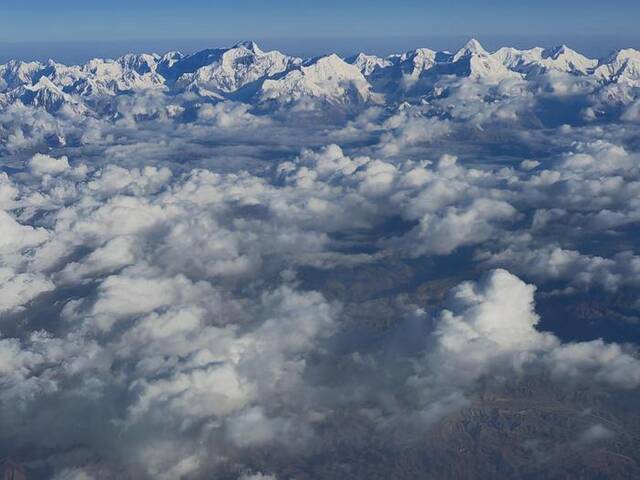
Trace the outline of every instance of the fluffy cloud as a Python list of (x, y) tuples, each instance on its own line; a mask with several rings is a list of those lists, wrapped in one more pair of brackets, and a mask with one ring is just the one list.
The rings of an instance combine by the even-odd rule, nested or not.
[[(401, 360), (351, 345), (348, 329), (340, 327), (346, 312), (321, 293), (302, 288), (297, 274), (316, 264), (327, 270), (378, 262), (391, 254), (415, 262), (431, 255), (447, 255), (466, 245), (519, 246), (527, 235), (516, 230), (527, 223), (528, 182), (539, 182), (538, 174), (506, 169), (491, 171), (461, 165), (453, 155), (430, 161), (395, 163), (365, 155), (353, 157), (334, 145), (318, 150), (306, 150), (290, 161), (280, 162), (273, 175), (257, 176), (248, 172), (218, 173), (200, 169), (176, 175), (167, 168), (75, 167), (54, 176), (23, 175), (6, 184), (4, 223), (13, 233), (3, 246), (0, 303), (6, 318), (24, 318), (21, 329), (0, 339), (4, 433), (1, 445), (27, 445), (55, 424), (55, 435), (42, 437), (42, 446), (71, 450), (94, 468), (81, 469), (75, 461), (47, 460), (58, 476), (99, 475), (110, 478), (120, 469), (141, 471), (150, 478), (186, 477), (217, 468), (226, 454), (241, 460), (243, 452), (256, 448), (311, 448), (318, 422), (326, 421), (334, 408), (359, 408), (361, 402), (385, 405), (386, 413), (372, 417), (384, 427), (416, 416), (430, 424), (467, 404), (478, 382), (485, 376), (519, 377), (545, 372), (557, 382), (590, 382), (608, 388), (635, 389), (640, 383), (638, 358), (630, 348), (601, 340), (562, 343), (554, 334), (540, 332), (533, 302), (534, 288), (504, 270), (495, 270), (476, 283), (464, 282), (453, 290), (447, 307), (439, 314), (417, 313), (416, 320), (426, 322), (420, 348), (406, 348), (411, 327), (401, 322), (402, 347), (390, 344), (389, 351), (402, 351), (417, 367), (409, 373)], [(634, 257), (597, 258), (558, 248), (549, 261), (542, 250), (523, 256), (505, 249), (481, 260), (486, 264), (508, 264), (542, 281), (553, 278), (590, 286), (617, 287), (633, 276)], [(380, 382), (400, 391), (411, 403), (379, 399)], [(96, 420), (80, 430), (69, 428), (76, 411), (93, 412)], [(382, 225), (397, 217), (408, 223), (403, 231), (388, 234)], [(385, 252), (366, 254), (345, 252), (361, 241)], [(343, 241), (340, 232), (369, 232), (362, 240)], [(345, 365), (335, 381), (326, 376), (338, 359)], [(552, 215), (543, 227), (539, 219), (535, 228), (543, 233), (555, 219)], [(46, 293), (46, 305), (30, 303)], [(501, 234), (507, 225), (518, 233)], [(29, 429), (19, 427), (29, 417)], [(104, 465), (105, 456), (115, 463)]]
[(608, 259), (594, 255), (586, 255), (574, 250), (563, 249), (555, 245), (549, 245), (544, 248), (536, 249), (526, 249), (521, 245), (498, 253), (479, 256), (488, 264), (494, 266), (503, 266), (530, 276), (542, 281), (554, 281), (561, 280), (572, 288), (589, 288), (597, 285), (613, 292), (624, 285), (636, 285), (640, 268), (640, 258), (630, 252), (621, 252)]
[(463, 282), (452, 291), (448, 306), (440, 315), (429, 341), (431, 346), (415, 376), (410, 379), (411, 384), (421, 389), (426, 400), (425, 408), (430, 411), (435, 396), (456, 406), (460, 399), (456, 393), (472, 390), (476, 381), (487, 375), (524, 375), (544, 369), (559, 381), (597, 382), (619, 388), (637, 388), (640, 384), (640, 359), (632, 348), (626, 350), (619, 345), (598, 340), (578, 343), (563, 343), (553, 334), (538, 330), (539, 317), (534, 310), (534, 293), (536, 289), (505, 270), (493, 270), (477, 282)]
[(0, 228), (3, 232), (0, 242), (0, 253), (7, 254), (18, 252), (30, 247), (33, 247), (42, 243), (48, 238), (48, 232), (42, 228), (37, 228), (27, 225), (23, 225), (14, 219), (12, 215), (5, 211), (0, 210)]
[(54, 284), (43, 276), (30, 273), (17, 273), (10, 268), (5, 267), (0, 269), (0, 313), (13, 310), (23, 306), (28, 302), (36, 297), (40, 294), (54, 289)]
[(33, 174), (41, 176), (47, 174), (54, 175), (62, 173), (70, 168), (67, 157), (55, 158), (41, 154), (36, 154), (29, 162), (30, 169)]

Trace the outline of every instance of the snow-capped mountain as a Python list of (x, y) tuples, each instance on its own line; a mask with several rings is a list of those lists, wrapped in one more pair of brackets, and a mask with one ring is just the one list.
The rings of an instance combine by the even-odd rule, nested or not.
[(45, 77), (62, 89), (69, 88), (70, 86), (86, 77), (86, 73), (83, 71), (83, 66), (68, 66), (58, 63), (53, 60), (49, 60), (46, 64), (40, 65), (37, 71), (29, 78), (30, 82), (36, 82), (41, 77)]
[(553, 70), (578, 75), (585, 75), (591, 72), (598, 64), (597, 60), (590, 59), (563, 45), (552, 49), (535, 48), (527, 50), (519, 50), (512, 48), (504, 47), (495, 52), (492, 57), (509, 69), (527, 75), (543, 74)]
[(488, 56), (488, 53), (480, 43), (479, 41), (474, 38), (472, 38), (459, 50), (455, 53), (451, 60), (453, 64), (466, 58), (474, 56)]
[(117, 62), (121, 67), (123, 71), (134, 71), (140, 75), (155, 72), (160, 58), (158, 54), (126, 54), (117, 60)]
[(496, 59), (489, 54), (476, 39), (471, 39), (468, 43), (459, 50), (452, 58), (450, 63), (442, 63), (441, 72), (452, 73), (460, 77), (467, 77), (477, 79), (483, 79), (489, 81), (498, 81), (510, 78), (518, 78), (520, 74), (509, 69)]
[(156, 72), (158, 56), (143, 54), (137, 55), (129, 54), (114, 60), (94, 59), (81, 66), (67, 66), (50, 60), (44, 64), (37, 62), (28, 63), (11, 61), (6, 65), (0, 66), (0, 74), (3, 80), (0, 84), (0, 91), (7, 91), (21, 87), (35, 86), (42, 78), (46, 78), (56, 87), (69, 94), (76, 94), (86, 97), (94, 96), (115, 95), (125, 92), (164, 87), (165, 79)]
[(561, 73), (588, 79), (588, 83), (606, 88), (610, 97), (612, 84), (620, 86), (615, 96), (623, 99), (636, 97), (624, 89), (640, 87), (640, 52), (632, 49), (621, 50), (601, 60), (590, 59), (565, 46), (522, 50), (506, 47), (490, 54), (477, 40), (472, 39), (455, 53), (422, 48), (383, 57), (361, 53), (344, 60), (335, 54), (304, 60), (275, 51), (263, 51), (253, 42), (241, 42), (229, 48), (208, 49), (187, 55), (174, 51), (163, 54), (127, 54), (115, 59), (93, 59), (82, 65), (64, 65), (51, 60), (45, 63), (12, 61), (0, 66), (0, 109), (20, 100), (23, 104), (58, 112), (62, 105), (73, 106), (72, 111), (114, 111), (106, 106), (121, 94), (149, 91), (162, 91), (171, 96), (182, 96), (190, 101), (212, 102), (233, 99), (258, 105), (265, 104), (287, 105), (305, 99), (336, 105), (379, 103), (382, 98), (399, 103), (433, 97), (433, 91), (443, 92), (451, 82), (461, 80), (496, 86), (505, 80), (520, 79), (535, 82), (549, 74)]
[[(244, 86), (262, 79), (276, 75), (301, 63), (301, 59), (287, 56), (277, 51), (264, 52), (253, 42), (242, 42), (231, 48), (212, 51), (205, 55), (196, 54), (179, 60), (166, 70), (169, 78), (176, 78), (176, 84), (181, 88), (187, 88), (197, 86), (212, 92), (222, 94), (235, 92)], [(201, 65), (194, 70), (193, 69), (196, 65)]]
[(487, 52), (477, 40), (473, 39), (455, 53), (420, 48), (400, 54), (391, 55), (385, 58), (367, 56), (362, 54), (351, 58), (351, 63), (358, 67), (375, 89), (388, 94), (392, 93), (396, 96), (414, 93), (425, 93), (425, 89), (432, 88), (439, 77), (460, 77), (481, 80), (485, 82), (495, 82), (510, 78), (519, 78), (519, 73), (510, 70)]
[(393, 66), (393, 61), (389, 58), (380, 57), (363, 53), (360, 53), (347, 59), (347, 62), (357, 67), (364, 76), (369, 76), (377, 70)]
[(168, 78), (168, 72), (171, 71), (172, 67), (182, 60), (187, 56), (179, 51), (170, 51), (161, 56), (157, 64), (157, 70), (166, 78)]
[(11, 60), (6, 65), (0, 65), (0, 91), (6, 91), (24, 85), (32, 83), (32, 79), (36, 72), (42, 68), (42, 65), (38, 62), (26, 62)]
[(623, 49), (613, 53), (610, 57), (598, 65), (594, 72), (594, 76), (602, 81), (617, 83), (633, 87), (640, 87), (640, 51), (632, 49)]
[(83, 67), (83, 76), (66, 91), (87, 95), (115, 95), (122, 92), (137, 91), (164, 87), (165, 79), (156, 72), (158, 56), (143, 55), (126, 55), (114, 61), (112, 60), (93, 59)]
[(279, 78), (265, 80), (260, 88), (259, 97), (261, 101), (275, 101), (279, 103), (289, 103), (304, 97), (324, 99), (330, 103), (338, 104), (352, 102), (363, 102), (368, 100), (370, 96), (370, 85), (357, 67), (346, 62), (337, 55), (333, 54), (323, 57), (313, 59), (295, 67)]
[(87, 110), (85, 106), (70, 95), (65, 93), (50, 80), (43, 75), (35, 84), (22, 86), (17, 89), (13, 94), (22, 104), (44, 109), (50, 112), (57, 112), (64, 109), (67, 113), (84, 114)]
[[(426, 48), (420, 48), (406, 53), (397, 57), (399, 67), (403, 75), (407, 75), (414, 78), (418, 77), (424, 72), (432, 68), (438, 63), (443, 61), (442, 57), (443, 53), (434, 51)], [(450, 56), (448, 54), (444, 54), (444, 57), (448, 60)]]

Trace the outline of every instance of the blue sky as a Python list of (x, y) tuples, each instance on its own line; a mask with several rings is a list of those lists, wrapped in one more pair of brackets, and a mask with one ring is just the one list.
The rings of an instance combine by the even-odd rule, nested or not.
[(365, 0), (340, 1), (278, 0), (213, 1), (195, 0), (110, 0), (106, 1), (84, 0), (0, 0), (0, 46), (4, 45), (5, 55), (12, 45), (28, 43), (43, 46), (67, 45), (71, 42), (104, 42), (137, 49), (147, 44), (161, 47), (167, 42), (188, 42), (245, 39), (288, 43), (295, 49), (296, 39), (341, 40), (349, 45), (349, 39), (363, 39), (359, 42), (351, 42), (355, 48), (368, 47), (364, 39), (401, 38), (456, 37), (476, 36), (481, 38), (520, 37), (543, 43), (546, 38), (572, 39), (593, 36), (607, 37), (612, 46), (615, 42), (629, 46), (639, 38), (637, 23), (640, 18), (640, 0), (598, 0), (540, 0), (536, 1), (510, 0), (471, 1)]

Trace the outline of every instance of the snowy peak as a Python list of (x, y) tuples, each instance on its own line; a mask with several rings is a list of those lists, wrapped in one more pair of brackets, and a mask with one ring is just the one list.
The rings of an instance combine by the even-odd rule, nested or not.
[(161, 56), (159, 60), (157, 65), (157, 69), (161, 71), (167, 71), (177, 63), (185, 57), (185, 55), (178, 51), (170, 51)]
[(47, 91), (56, 92), (63, 96), (63, 92), (48, 78), (43, 76), (39, 79), (37, 83), (24, 87), (28, 90), (33, 91), (42, 91), (40, 90)]
[(483, 48), (479, 41), (472, 37), (453, 57), (453, 62), (456, 62), (466, 57), (473, 56), (473, 55), (480, 56), (489, 56), (488, 52)]
[(616, 51), (609, 57), (608, 61), (609, 63), (618, 62), (629, 61), (636, 62), (640, 62), (640, 51), (630, 48), (626, 49), (621, 49)]
[(640, 51), (633, 49), (622, 49), (615, 52), (607, 59), (601, 62), (594, 71), (594, 76), (599, 80), (608, 83), (617, 83), (633, 87), (640, 87)]
[(39, 62), (24, 62), (13, 60), (4, 65), (0, 65), (0, 91), (5, 91), (24, 85), (32, 84), (34, 75), (43, 67)]
[(219, 63), (225, 56), (227, 59), (251, 56), (259, 57), (265, 54), (254, 41), (242, 41), (229, 48), (205, 49), (189, 55), (184, 55), (178, 52), (170, 52), (166, 54), (160, 59), (158, 71), (166, 78), (172, 81), (177, 79), (186, 74), (196, 73), (199, 69)]
[(63, 90), (71, 85), (83, 77), (83, 72), (81, 67), (75, 66), (68, 66), (54, 62), (53, 60), (49, 60), (46, 65), (35, 73), (32, 77), (33, 82), (37, 82), (42, 77), (46, 77), (57, 86)]
[(336, 54), (329, 54), (329, 55), (313, 58), (306, 61), (301, 67), (304, 70), (325, 70), (330, 71), (334, 70), (341, 71), (352, 70), (353, 66), (348, 64), (340, 57)]
[(459, 75), (477, 79), (484, 79), (488, 81), (498, 81), (510, 78), (517, 78), (520, 76), (515, 72), (511, 71), (499, 62), (487, 55), (477, 56), (479, 55), (472, 55), (458, 62), (463, 69), (459, 70)]
[(88, 96), (112, 96), (124, 92), (163, 88), (166, 80), (156, 72), (160, 56), (144, 54), (127, 54), (116, 60), (92, 59), (82, 67), (82, 74), (72, 86), (65, 89), (65, 91)]
[(543, 65), (550, 69), (554, 69), (576, 74), (586, 74), (597, 65), (597, 60), (593, 60), (588, 58), (569, 48), (565, 44), (542, 52)]
[(128, 70), (133, 71), (140, 75), (155, 72), (160, 57), (156, 55), (144, 54), (126, 54), (117, 60), (123, 70)]
[(478, 40), (474, 38), (471, 38), (463, 48), (463, 50), (466, 50), (472, 52), (476, 54), (487, 54), (487, 52), (486, 51)]
[(421, 75), (424, 71), (428, 70), (434, 66), (438, 60), (438, 53), (432, 50), (425, 48), (420, 48), (413, 51), (405, 53), (402, 58), (401, 67), (404, 73), (414, 77)]
[(478, 40), (472, 39), (454, 54), (448, 52), (436, 51), (426, 48), (421, 48), (398, 55), (391, 55), (382, 61), (376, 57), (358, 56), (352, 63), (356, 64), (378, 90), (386, 93), (403, 94), (409, 91), (415, 92), (428, 87), (440, 75), (464, 77), (494, 82), (507, 78), (518, 78), (519, 74), (510, 70), (500, 61), (492, 57), (482, 46)]
[(487, 52), (477, 40), (472, 39), (455, 54), (451, 60), (451, 64), (443, 66), (442, 71), (445, 73), (454, 74), (458, 76), (484, 80), (494, 82), (509, 78), (517, 78), (520, 76), (508, 68), (501, 62)]
[(557, 59), (562, 56), (571, 55), (576, 53), (563, 44), (564, 45), (557, 46), (543, 51), (542, 58), (550, 58)]
[(360, 53), (355, 56), (348, 59), (348, 63), (356, 66), (365, 77), (371, 75), (377, 70), (392, 66), (392, 61), (388, 59), (379, 57), (374, 55), (369, 55), (364, 53)]
[(335, 54), (312, 59), (294, 68), (281, 78), (264, 80), (259, 95), (261, 101), (275, 101), (279, 103), (290, 103), (305, 97), (321, 99), (333, 104), (341, 104), (366, 101), (370, 95), (370, 85), (357, 67), (346, 62)]
[(69, 112), (80, 114), (86, 113), (86, 108), (64, 92), (54, 84), (46, 77), (41, 77), (36, 84), (23, 87), (16, 92), (19, 99), (23, 104), (44, 109), (51, 113), (59, 112), (65, 106)]
[(494, 58), (510, 69), (521, 72), (531, 65), (535, 64), (541, 60), (544, 50), (543, 48), (537, 47), (526, 50), (520, 50), (510, 47), (502, 47), (491, 55)]
[(236, 49), (243, 48), (257, 55), (264, 53), (255, 42), (251, 41), (242, 41), (237, 43), (231, 48)]
[(173, 82), (181, 76), (185, 74), (192, 73), (205, 66), (210, 65), (218, 61), (224, 52), (224, 49), (206, 49), (189, 55), (183, 55), (178, 52), (171, 52), (164, 55), (158, 67), (157, 71), (168, 81)]
[(233, 93), (250, 84), (283, 72), (293, 65), (300, 63), (299, 59), (287, 56), (277, 51), (264, 52), (253, 42), (241, 42), (230, 48), (212, 51), (203, 51), (178, 61), (172, 67), (173, 72), (172, 76), (176, 75), (176, 84), (179, 88), (192, 91), (198, 88), (203, 88), (210, 92), (218, 94), (228, 94)]
[(557, 71), (577, 75), (585, 75), (590, 73), (597, 64), (597, 61), (588, 58), (571, 49), (565, 45), (547, 49), (537, 47), (527, 50), (519, 50), (511, 48), (502, 48), (490, 55), (495, 59), (511, 70), (530, 76), (535, 75), (544, 74), (553, 71)]

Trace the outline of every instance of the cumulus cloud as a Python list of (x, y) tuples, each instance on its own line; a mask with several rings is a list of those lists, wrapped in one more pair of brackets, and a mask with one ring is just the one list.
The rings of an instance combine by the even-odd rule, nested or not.
[(45, 174), (56, 175), (64, 172), (70, 168), (67, 157), (55, 158), (41, 154), (36, 154), (29, 162), (29, 166), (32, 173), (40, 176)]
[[(62, 301), (45, 321), (33, 310), (29, 318), (31, 332), (24, 338), (1, 338), (6, 434), (1, 442), (29, 440), (32, 435), (54, 422), (70, 422), (75, 404), (94, 410), (114, 395), (123, 397), (113, 405), (115, 411), (104, 419), (130, 431), (173, 429), (190, 438), (198, 431), (214, 445), (221, 436), (241, 448), (277, 441), (286, 443), (307, 435), (308, 427), (292, 398), (301, 390), (306, 358), (334, 329), (338, 310), (317, 292), (297, 292), (294, 285), (263, 284), (259, 278), (238, 291), (224, 279), (260, 270), (270, 256), (322, 247), (315, 239), (295, 247), (296, 239), (305, 237), (298, 225), (280, 232), (270, 225), (284, 206), (259, 178), (220, 177), (207, 172), (194, 172), (172, 184), (169, 170), (108, 168), (93, 171), (87, 178), (65, 177), (50, 181), (28, 180), (22, 193), (10, 194), (26, 204), (34, 201), (32, 187), (54, 201), (32, 203), (31, 207), (51, 210), (44, 228), (19, 224), (9, 213), (3, 212), (6, 231), (12, 232), (3, 245), (3, 262), (15, 257), (20, 271), (7, 267), (0, 269), (0, 313), (13, 314), (45, 291)], [(159, 459), (142, 447), (133, 434), (128, 441), (134, 458), (153, 478), (174, 478), (197, 470), (206, 457), (203, 452), (183, 459), (178, 451), (171, 457), (178, 463), (167, 471)], [(105, 448), (90, 427), (82, 433), (61, 427), (57, 436), (49, 440), (65, 450), (81, 439), (95, 455)], [(16, 438), (19, 421), (37, 413), (45, 397), (62, 406), (49, 408)], [(253, 210), (256, 196), (272, 203), (275, 217)], [(18, 397), (23, 399), (20, 417), (9, 407)], [(81, 471), (65, 470), (60, 475), (84, 475)], [(271, 243), (257, 250), (259, 243), (271, 237)], [(37, 329), (36, 324), (44, 325), (48, 331)], [(179, 439), (166, 439), (168, 446)]]
[[(560, 280), (567, 285), (611, 290), (634, 283), (636, 260), (632, 251), (607, 257), (583, 253), (548, 242), (549, 231), (566, 226), (565, 217), (584, 221), (586, 198), (566, 195), (571, 183), (604, 182), (601, 175), (631, 174), (626, 150), (601, 144), (576, 147), (611, 160), (611, 167), (575, 159), (574, 153), (561, 156), (553, 169), (472, 166), (454, 156), (400, 162), (376, 157), (376, 150), (356, 155), (337, 145), (303, 151), (261, 175), (249, 172), (217, 173), (203, 168), (178, 173), (165, 166), (127, 167), (119, 165), (89, 166), (77, 163), (53, 173), (62, 160), (47, 156), (48, 173), (35, 174), (31, 160), (28, 172), (3, 181), (3, 223), (10, 234), (2, 245), (1, 307), (6, 316), (28, 315), (21, 333), (1, 338), (6, 434), (1, 442), (29, 442), (54, 423), (61, 428), (44, 443), (70, 449), (79, 442), (89, 448), (88, 458), (103, 458), (118, 437), (129, 453), (116, 455), (118, 468), (139, 468), (152, 478), (194, 475), (216, 463), (208, 451), (238, 455), (247, 449), (312, 445), (316, 426), (335, 406), (354, 408), (362, 401), (380, 403), (374, 371), (387, 368), (388, 382), (417, 404), (382, 401), (388, 411), (375, 417), (384, 426), (416, 415), (430, 424), (468, 404), (478, 381), (487, 376), (522, 378), (542, 372), (559, 383), (588, 382), (608, 388), (635, 389), (640, 383), (638, 359), (632, 348), (600, 340), (562, 343), (554, 334), (540, 331), (534, 305), (534, 288), (505, 270), (493, 270), (476, 283), (464, 282), (452, 290), (447, 306), (438, 314), (419, 313), (416, 318), (429, 324), (411, 360), (417, 367), (409, 373), (397, 358), (386, 362), (378, 351), (352, 351), (344, 373), (364, 369), (356, 383), (318, 385), (308, 377), (329, 369), (337, 353), (330, 348), (345, 342), (340, 324), (345, 312), (321, 293), (305, 290), (297, 276), (306, 268), (321, 268), (328, 272), (396, 259), (409, 262), (453, 254), (462, 247), (478, 247), (474, 259), (482, 267), (504, 266), (541, 283)], [(78, 408), (100, 413), (95, 423), (80, 431), (64, 428)], [(606, 185), (610, 208), (629, 208), (617, 199), (629, 195)], [(92, 475), (63, 461), (57, 475)], [(46, 293), (48, 305), (30, 308), (30, 304)], [(384, 226), (395, 219), (405, 223), (396, 230)], [(25, 399), (19, 412), (9, 407), (19, 398)], [(19, 424), (31, 416), (30, 428), (19, 432)], [(559, 202), (554, 209), (546, 208), (551, 198)], [(357, 384), (358, 394), (344, 393)], [(44, 401), (52, 406), (38, 414)]]
[(16, 221), (10, 213), (0, 210), (0, 228), (4, 233), (0, 241), (0, 252), (7, 254), (19, 252), (27, 248), (42, 244), (48, 237), (48, 232), (42, 228), (37, 228), (27, 225), (23, 225)]
[(437, 117), (424, 117), (420, 112), (410, 108), (406, 108), (385, 120), (382, 126), (385, 132), (381, 135), (380, 142), (380, 153), (388, 156), (397, 154), (408, 147), (422, 143), (428, 143), (436, 141), (448, 135), (452, 132), (452, 127), (449, 121), (440, 119)]
[(268, 124), (268, 118), (255, 116), (250, 113), (251, 105), (232, 102), (222, 102), (214, 104), (204, 104), (199, 107), (198, 112), (198, 119), (204, 122), (211, 123), (218, 127), (223, 128), (241, 127), (250, 125), (255, 126)]
[(9, 267), (0, 268), (0, 313), (22, 307), (28, 302), (44, 292), (50, 291), (54, 289), (54, 284), (44, 276), (30, 273), (17, 273)]
[(630, 252), (621, 252), (608, 259), (594, 255), (586, 255), (574, 250), (563, 249), (555, 245), (549, 245), (544, 248), (536, 249), (525, 249), (520, 246), (501, 251), (494, 254), (480, 255), (486, 264), (507, 267), (543, 281), (556, 280), (563, 280), (570, 288), (588, 288), (596, 285), (613, 291), (625, 285), (637, 285), (637, 273), (640, 266), (640, 259)]
[(640, 359), (633, 349), (626, 350), (619, 345), (598, 340), (578, 343), (563, 343), (551, 333), (540, 331), (537, 326), (540, 320), (534, 309), (535, 286), (529, 285), (505, 270), (493, 270), (477, 282), (464, 282), (453, 289), (447, 308), (440, 315), (429, 341), (431, 345), (410, 384), (420, 389), (427, 402), (425, 408), (430, 409), (434, 393), (454, 406), (461, 400), (457, 394), (473, 389), (476, 381), (487, 375), (525, 375), (543, 369), (561, 382), (597, 382), (619, 388), (637, 388), (640, 384)]

